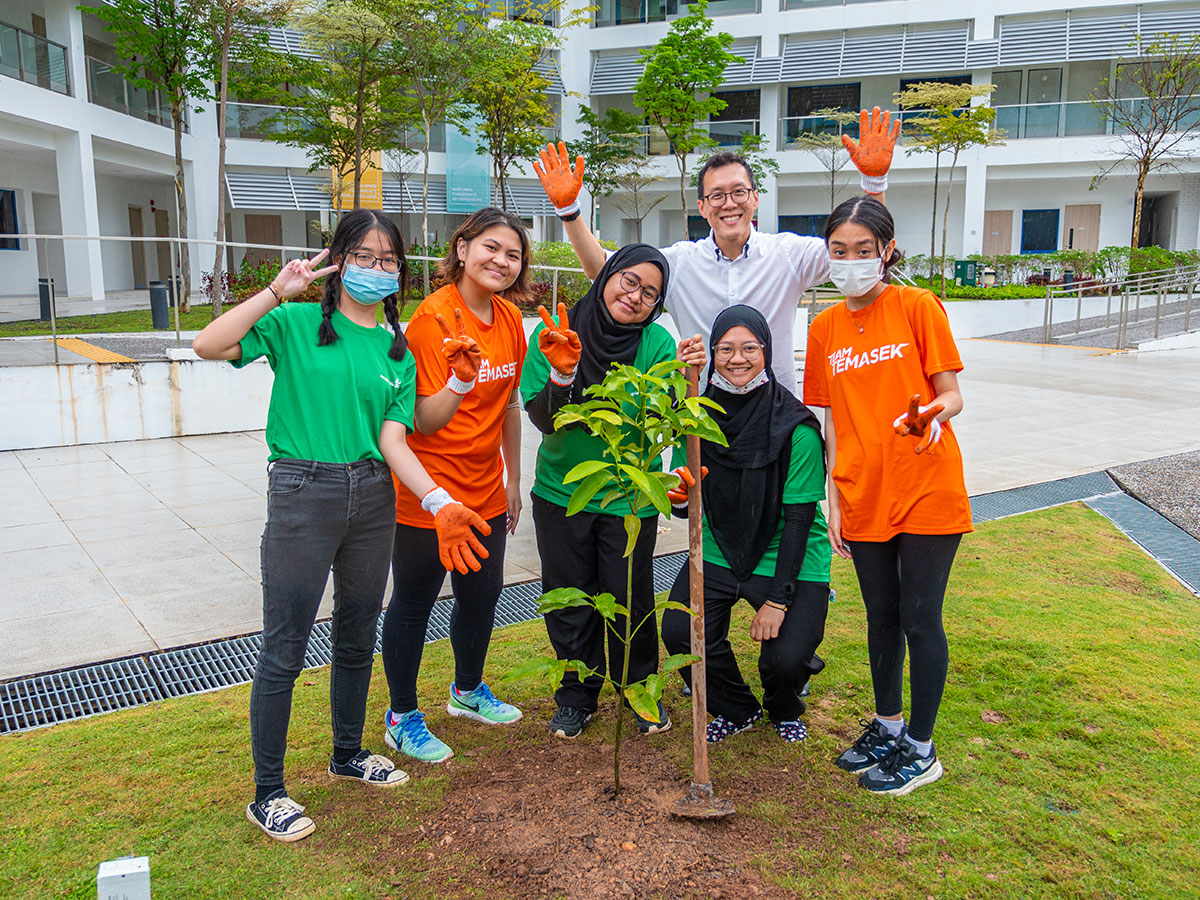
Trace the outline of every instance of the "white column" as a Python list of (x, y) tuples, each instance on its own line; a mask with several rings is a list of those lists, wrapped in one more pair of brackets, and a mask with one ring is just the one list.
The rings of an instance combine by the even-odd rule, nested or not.
[[(778, 124), (780, 116), (780, 101), (781, 89), (779, 84), (766, 84), (761, 87), (759, 115), (760, 131), (765, 137), (764, 150), (769, 155), (774, 156), (778, 148)], [(778, 231), (779, 199), (779, 190), (776, 177), (772, 174), (768, 176), (760, 186), (758, 217), (759, 229), (766, 232), (774, 232)]]
[(73, 0), (46, 0), (44, 9), (48, 39), (67, 46), (67, 64), (72, 95), (86, 102), (88, 97), (82, 14)]
[[(65, 132), (56, 134), (55, 140), (59, 205), (63, 234), (100, 235), (97, 191), (91, 133)], [(105, 292), (100, 243), (96, 241), (63, 241), (67, 281), (65, 293), (72, 296), (88, 296), (96, 300), (104, 300)]]
[(975, 148), (965, 166), (962, 189), (964, 198), (963, 216), (962, 257), (982, 252), (983, 234), (983, 223), (986, 200), (987, 166), (980, 158), (981, 152)]

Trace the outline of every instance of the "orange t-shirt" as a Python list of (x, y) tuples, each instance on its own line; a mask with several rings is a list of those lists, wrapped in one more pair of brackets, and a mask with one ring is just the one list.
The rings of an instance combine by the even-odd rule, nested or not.
[(910, 396), (919, 392), (924, 406), (935, 394), (930, 377), (941, 372), (961, 371), (962, 365), (943, 306), (930, 291), (913, 287), (889, 285), (869, 307), (852, 313), (843, 302), (817, 315), (809, 329), (803, 388), (804, 403), (831, 408), (836, 439), (836, 456), (833, 479), (839, 492), (843, 536), (849, 540), (884, 541), (901, 532), (920, 534), (949, 534), (973, 531), (960, 449), (950, 423), (944, 423), (940, 441), (922, 454), (914, 453), (916, 438), (896, 436), (892, 422), (907, 411)]
[[(520, 312), (513, 303), (495, 294), (492, 299), (493, 321), (488, 326), (471, 312), (455, 285), (450, 284), (429, 295), (415, 311), (405, 333), (415, 361), (418, 397), (430, 396), (443, 389), (451, 373), (442, 349), (444, 335), (434, 316), (440, 312), (451, 330), (455, 329), (454, 309), (461, 309), (467, 334), (476, 340), (483, 356), (473, 389), (465, 395), (450, 422), (430, 436), (414, 430), (406, 441), (437, 485), (446, 489), (452, 497), (488, 520), (507, 510), (504, 481), (504, 468), (500, 452), (502, 431), (510, 398), (519, 381), (526, 350), (526, 340)], [(421, 508), (419, 499), (393, 476), (396, 486), (397, 522), (433, 529), (433, 517)]]

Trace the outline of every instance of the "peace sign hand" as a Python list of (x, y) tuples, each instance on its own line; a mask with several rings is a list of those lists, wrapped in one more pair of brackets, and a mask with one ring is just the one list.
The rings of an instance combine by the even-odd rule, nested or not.
[(583, 155), (576, 156), (576, 164), (573, 172), (568, 156), (565, 143), (560, 141), (557, 147), (553, 144), (547, 144), (546, 149), (539, 152), (541, 167), (536, 160), (532, 164), (547, 196), (560, 216), (567, 215), (577, 210), (577, 198), (582, 186), (582, 178), (585, 164)]
[(944, 404), (936, 403), (929, 406), (920, 406), (920, 394), (914, 394), (910, 399), (908, 411), (893, 422), (893, 427), (896, 434), (903, 436), (914, 436), (921, 439), (913, 450), (919, 455), (940, 440), (942, 427), (936, 416), (944, 410)]
[(890, 111), (880, 112), (879, 107), (874, 107), (869, 115), (865, 109), (860, 112), (860, 142), (856, 144), (849, 135), (842, 135), (842, 142), (853, 162), (863, 176), (872, 177), (886, 176), (890, 168), (895, 144), (900, 133), (901, 125), (899, 119), (892, 125)]
[(443, 334), (442, 350), (455, 376), (463, 382), (473, 382), (477, 375), (481, 361), (481, 352), (476, 341), (466, 333), (463, 315), (460, 309), (455, 308), (454, 313), (457, 335), (452, 333), (444, 317), (439, 313), (435, 315), (435, 319)]
[(318, 269), (313, 268), (330, 253), (327, 247), (310, 260), (294, 259), (287, 262), (273, 280), (273, 284), (281, 299), (288, 299), (301, 294), (316, 280), (338, 271), (339, 266), (331, 265)]
[(557, 326), (544, 305), (539, 305), (538, 311), (545, 325), (538, 337), (539, 349), (556, 372), (565, 377), (573, 377), (581, 355), (582, 347), (577, 333), (570, 330), (566, 304), (559, 302), (558, 307), (558, 322)]

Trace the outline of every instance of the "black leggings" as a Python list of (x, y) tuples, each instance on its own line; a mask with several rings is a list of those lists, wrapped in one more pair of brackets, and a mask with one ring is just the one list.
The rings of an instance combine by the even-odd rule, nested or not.
[(911, 709), (907, 733), (916, 741), (930, 741), (945, 684), (948, 665), (948, 647), (942, 621), (943, 602), (950, 571), (962, 535), (924, 535), (901, 533), (884, 542), (848, 541), (867, 613), (869, 655), (877, 715), (892, 716), (902, 713), (902, 687), (906, 644), (911, 655), (910, 668)]
[[(384, 618), (381, 653), (389, 686), (391, 709), (397, 715), (419, 708), (416, 685), (430, 615), (447, 573), (439, 560), (436, 530), (397, 523), (392, 559), (393, 593)], [(495, 608), (502, 589), (507, 517), (506, 513), (489, 520), (491, 535), (476, 535), (489, 553), (479, 572), (451, 573), (454, 602), (450, 623), (450, 639), (455, 659), (455, 683), (460, 691), (471, 691), (480, 684), (494, 622)]]

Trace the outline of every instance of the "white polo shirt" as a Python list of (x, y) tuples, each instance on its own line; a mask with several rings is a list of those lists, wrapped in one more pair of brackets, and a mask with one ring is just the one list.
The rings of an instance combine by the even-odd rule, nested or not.
[(788, 233), (762, 233), (753, 227), (749, 239), (737, 259), (728, 260), (716, 245), (712, 232), (700, 241), (680, 241), (662, 250), (672, 270), (665, 304), (682, 337), (700, 333), (707, 343), (718, 313), (731, 306), (743, 303), (761, 312), (768, 321), (772, 336), (774, 372), (779, 383), (799, 397), (795, 374), (793, 327), (802, 293), (829, 279), (829, 255), (823, 239)]

